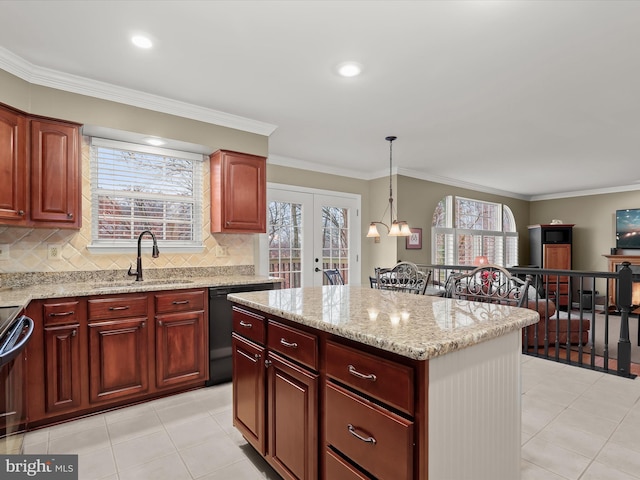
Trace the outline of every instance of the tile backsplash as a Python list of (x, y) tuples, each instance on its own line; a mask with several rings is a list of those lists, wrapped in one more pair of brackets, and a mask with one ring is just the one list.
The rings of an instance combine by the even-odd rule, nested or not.
[[(83, 137), (82, 149), (82, 226), (81, 230), (51, 229), (40, 229), (0, 226), (0, 245), (8, 245), (8, 255), (5, 253), (0, 259), (0, 273), (27, 272), (56, 272), (127, 269), (132, 262), (135, 269), (136, 252), (134, 248), (130, 253), (92, 254), (87, 248), (91, 239), (90, 149), (88, 137)], [(210, 201), (209, 164), (206, 160), (203, 165), (203, 235), (204, 251), (200, 253), (163, 253), (156, 259), (151, 258), (151, 247), (144, 241), (143, 248), (143, 259), (145, 270), (157, 268), (214, 267), (253, 265), (253, 235), (239, 234), (210, 234)], [(228, 255), (219, 257), (215, 254), (218, 244), (227, 247)], [(56, 246), (57, 259), (49, 259), (49, 245)]]

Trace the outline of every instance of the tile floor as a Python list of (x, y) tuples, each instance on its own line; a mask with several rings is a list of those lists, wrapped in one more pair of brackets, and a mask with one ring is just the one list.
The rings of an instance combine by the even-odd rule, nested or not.
[[(79, 453), (79, 480), (107, 479), (112, 480), (179, 480), (183, 479), (230, 480), (279, 479), (278, 475), (253, 451), (231, 425), (231, 392), (230, 383), (182, 394), (28, 433), (24, 445), (25, 453)], [(640, 480), (640, 379), (630, 380), (523, 355), (522, 440), (522, 480)]]

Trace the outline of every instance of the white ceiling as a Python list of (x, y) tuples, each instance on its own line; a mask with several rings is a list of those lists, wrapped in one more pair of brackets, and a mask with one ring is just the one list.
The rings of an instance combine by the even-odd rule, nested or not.
[[(527, 198), (549, 198), (578, 192), (640, 189), (640, 173), (637, 166), (640, 135), (640, 1), (531, 0), (475, 1), (11, 1), (0, 1), (0, 46), (45, 77), (77, 76), (237, 116), (276, 126), (269, 140), (270, 161), (368, 179), (389, 174), (389, 148), (384, 136), (397, 135), (392, 158), (398, 173)], [(365, 66), (361, 76), (348, 79), (335, 74), (336, 64), (351, 59)], [(151, 51), (132, 48), (130, 35), (144, 31), (156, 43)]]

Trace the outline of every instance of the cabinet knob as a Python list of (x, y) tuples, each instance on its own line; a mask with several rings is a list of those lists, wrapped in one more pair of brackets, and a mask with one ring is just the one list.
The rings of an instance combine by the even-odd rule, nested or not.
[(25, 215), (25, 211), (23, 210), (19, 210), (18, 213), (19, 216), (23, 216)]
[(71, 332), (71, 336), (74, 337), (77, 335), (77, 329), (75, 329)]
[(158, 326), (162, 327), (163, 325), (163, 321), (159, 320), (158, 322)]
[(146, 322), (143, 321), (141, 324), (141, 328), (144, 328), (146, 326)]
[(68, 214), (67, 212), (67, 218), (71, 218), (69, 219), (73, 218), (74, 214), (73, 216), (73, 213), (69, 212)]
[(265, 363), (265, 368), (269, 368), (272, 364), (272, 361), (267, 359), (266, 361), (265, 359), (264, 365)]

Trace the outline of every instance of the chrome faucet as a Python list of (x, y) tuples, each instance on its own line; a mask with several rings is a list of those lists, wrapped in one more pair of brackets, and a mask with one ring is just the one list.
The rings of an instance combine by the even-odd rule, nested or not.
[(134, 276), (136, 277), (135, 281), (143, 281), (142, 265), (141, 252), (141, 242), (142, 238), (146, 233), (150, 234), (153, 240), (152, 255), (153, 258), (159, 258), (159, 252), (155, 235), (149, 230), (145, 230), (140, 233), (138, 238), (137, 251), (137, 262), (136, 271), (132, 271), (132, 266), (130, 266), (127, 274), (130, 276)]

